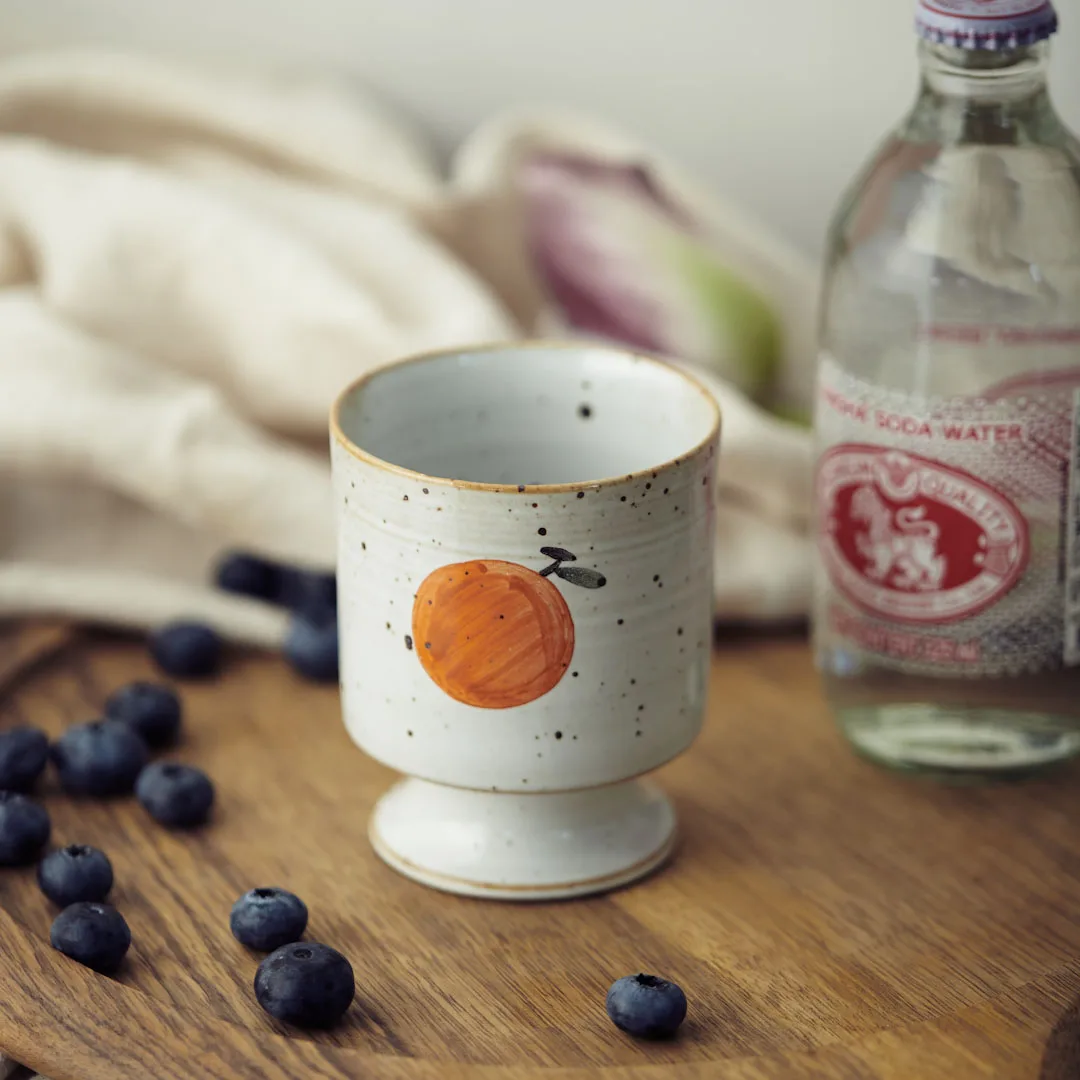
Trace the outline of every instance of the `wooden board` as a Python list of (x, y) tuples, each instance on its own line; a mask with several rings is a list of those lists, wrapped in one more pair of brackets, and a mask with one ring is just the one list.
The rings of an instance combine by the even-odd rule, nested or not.
[[(376, 861), (364, 840), (367, 812), (392, 777), (352, 747), (340, 723), (335, 692), (299, 682), (275, 658), (236, 654), (218, 683), (184, 687), (189, 735), (176, 755), (203, 764), (219, 784), (220, 804), (214, 825), (193, 836), (172, 835), (152, 825), (132, 801), (78, 805), (46, 788), (58, 842), (91, 842), (108, 850), (117, 870), (116, 900), (134, 931), (133, 951), (117, 980), (95, 976), (48, 949), (50, 911), (29, 870), (0, 874), (0, 1048), (57, 1080), (135, 1080), (350, 1077), (396, 1080), (667, 1080), (1051, 1078), (1076, 1077), (1080, 1065), (1080, 787), (1076, 768), (1019, 787), (948, 789), (889, 775), (856, 759), (835, 734), (823, 707), (803, 641), (792, 639), (720, 644), (713, 668), (711, 718), (696, 748), (662, 773), (682, 816), (683, 840), (674, 864), (645, 884), (588, 901), (516, 906), (444, 896), (409, 883)], [(250, 988), (257, 961), (228, 934), (231, 901), (249, 886), (283, 884), (306, 898), (313, 912), (309, 935), (344, 950), (356, 969), (359, 998), (343, 1028), (316, 1036), (285, 1033), (259, 1011)], [(153, 672), (135, 642), (53, 636), (51, 661), (9, 637), (0, 647), (0, 670), (8, 674), (0, 721), (38, 723), (53, 732), (94, 714), (112, 687)], [(620, 1035), (605, 1018), (602, 998), (612, 978), (643, 969), (674, 978), (686, 988), (692, 1012), (681, 1037), (671, 1044), (643, 1045)], [(12, 682), (10, 660), (19, 646), (36, 665)]]

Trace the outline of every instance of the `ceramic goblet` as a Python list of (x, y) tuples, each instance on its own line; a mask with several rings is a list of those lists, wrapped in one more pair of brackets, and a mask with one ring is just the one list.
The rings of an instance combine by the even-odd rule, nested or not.
[(630, 352), (587, 344), (530, 343), (433, 353), (376, 370), (343, 392), (332, 413), (332, 459), (339, 523), (338, 566), (342, 703), (347, 730), (362, 750), (407, 776), (378, 801), (368, 831), (375, 850), (389, 865), (425, 884), (454, 892), (512, 899), (554, 898), (605, 890), (642, 876), (665, 860), (674, 845), (675, 815), (667, 796), (642, 776), (687, 749), (702, 724), (711, 640), (714, 485), (719, 425), (718, 407), (707, 390), (670, 365)]

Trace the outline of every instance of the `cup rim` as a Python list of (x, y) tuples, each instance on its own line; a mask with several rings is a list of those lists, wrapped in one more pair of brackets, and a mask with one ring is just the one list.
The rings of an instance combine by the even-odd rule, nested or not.
[[(695, 458), (717, 442), (722, 429), (722, 412), (717, 400), (701, 381), (681, 368), (650, 355), (620, 346), (586, 341), (529, 338), (520, 340), (497, 341), (428, 350), (377, 366), (351, 382), (337, 395), (331, 407), (329, 421), (332, 438), (353, 457), (362, 462), (408, 479), (446, 488), (502, 493), (558, 494), (588, 489), (595, 490), (654, 476)], [(633, 358), (664, 369), (695, 389), (705, 400), (712, 415), (708, 434), (683, 454), (635, 472), (606, 477), (558, 483), (516, 485), (464, 480), (423, 473), (380, 458), (361, 447), (345, 433), (341, 423), (341, 412), (347, 399), (376, 377), (396, 368), (457, 355), (496, 352), (510, 350), (567, 350), (585, 348), (598, 350)]]

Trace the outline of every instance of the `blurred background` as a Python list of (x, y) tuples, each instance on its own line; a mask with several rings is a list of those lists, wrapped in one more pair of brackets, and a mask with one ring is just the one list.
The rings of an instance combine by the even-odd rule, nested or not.
[[(717, 0), (305, 0), (2, 0), (0, 17), (0, 615), (49, 612), (125, 626), (152, 627), (183, 614), (206, 619), (237, 639), (275, 644), (284, 634), (283, 615), (211, 589), (222, 552), (237, 549), (329, 574), (337, 552), (325, 455), (327, 410), (339, 389), (373, 366), (420, 351), (530, 336), (600, 338), (691, 365), (719, 398), (724, 414), (724, 449), (717, 473), (716, 612), (720, 622), (803, 620), (810, 598), (811, 385), (817, 346), (818, 269), (829, 215), (864, 161), (913, 104), (918, 74), (912, 0), (779, 0), (739, 4)], [(1053, 44), (1052, 88), (1065, 121), (1080, 131), (1080, 0), (1056, 0), (1063, 29)]]
[[(270, 60), (353, 72), (410, 115), (447, 151), (490, 114), (514, 103), (566, 105), (594, 113), (673, 156), (685, 167), (760, 216), (811, 256), (819, 255), (825, 224), (839, 194), (876, 141), (910, 104), (916, 77), (910, 0), (775, 0), (771, 3), (704, 0), (554, 0), (536, 3), (478, 0), (190, 0), (174, 4), (141, 0), (5, 0), (0, 9), (0, 47), (10, 51), (66, 43), (109, 44), (215, 59)], [(1057, 0), (1063, 28), (1055, 41), (1052, 84), (1063, 119), (1080, 130), (1080, 0)]]

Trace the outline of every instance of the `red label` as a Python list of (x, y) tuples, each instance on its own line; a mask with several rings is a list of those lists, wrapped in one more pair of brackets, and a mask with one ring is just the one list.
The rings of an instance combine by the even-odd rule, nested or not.
[(821, 515), (819, 536), (824, 563), (834, 584), (852, 601), (869, 612), (895, 622), (941, 624), (962, 620), (992, 605), (1013, 587), (1027, 566), (1029, 551), (1028, 526), (1021, 511), (1003, 494), (966, 471), (915, 454), (858, 443), (836, 445), (821, 458), (818, 475), (818, 504)]
[(982, 328), (998, 345), (975, 354), (968, 343), (937, 343), (935, 363), (943, 369), (994, 370), (998, 380), (977, 394), (924, 396), (873, 383), (840, 370), (830, 356), (822, 357), (816, 425), (819, 447), (816, 536), (824, 585), (815, 596), (815, 620), (850, 657), (861, 655), (895, 671), (996, 677), (1080, 665), (1080, 360), (1074, 326), (1023, 331), (1044, 340), (1043, 366), (1001, 379), (1026, 353), (1014, 354), (1002, 328)]

